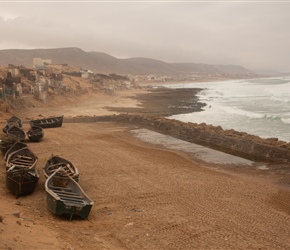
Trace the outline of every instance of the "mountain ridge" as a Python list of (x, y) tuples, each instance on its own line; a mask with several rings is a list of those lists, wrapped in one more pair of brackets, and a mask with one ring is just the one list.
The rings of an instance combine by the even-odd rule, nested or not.
[(146, 75), (156, 74), (163, 75), (167, 75), (172, 77), (182, 75), (186, 75), (199, 73), (204, 74), (230, 74), (251, 76), (256, 74), (250, 70), (238, 65), (214, 65), (199, 63), (168, 63), (161, 60), (154, 59), (143, 57), (135, 57), (123, 59), (119, 59), (106, 53), (94, 51), (87, 52), (77, 47), (68, 47), (66, 48), (42, 49), (14, 49), (0, 50), (0, 66), (7, 66), (8, 64), (21, 65), (25, 67), (32, 67), (32, 59), (34, 58), (51, 59), (53, 64), (67, 64), (73, 66), (80, 66), (84, 69), (90, 70), (96, 73), (110, 74), (113, 73), (119, 74)]

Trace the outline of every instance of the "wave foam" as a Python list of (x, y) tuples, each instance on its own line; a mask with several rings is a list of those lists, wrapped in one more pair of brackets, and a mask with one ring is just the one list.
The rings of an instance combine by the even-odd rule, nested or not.
[(286, 124), (290, 124), (290, 118), (282, 118), (281, 121)]

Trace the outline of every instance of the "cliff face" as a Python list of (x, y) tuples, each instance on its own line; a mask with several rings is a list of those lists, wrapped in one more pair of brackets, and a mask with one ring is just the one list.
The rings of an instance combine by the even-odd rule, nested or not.
[(220, 127), (215, 127), (211, 125), (190, 123), (184, 123), (176, 120), (172, 120), (156, 116), (137, 115), (121, 114), (122, 115), (95, 117), (83, 117), (69, 118), (65, 119), (65, 122), (86, 122), (109, 121), (124, 122), (137, 125), (184, 140), (205, 146), (244, 158), (257, 161), (263, 161), (277, 163), (290, 163), (290, 144), (276, 139), (275, 138), (265, 139), (242, 132), (238, 132), (234, 130), (224, 130)]

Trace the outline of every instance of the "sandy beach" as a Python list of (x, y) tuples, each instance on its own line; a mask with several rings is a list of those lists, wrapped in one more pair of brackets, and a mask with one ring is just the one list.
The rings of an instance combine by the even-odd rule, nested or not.
[[(286, 249), (290, 249), (290, 190), (288, 184), (279, 182), (284, 172), (255, 170), (241, 166), (230, 167), (204, 163), (180, 150), (175, 150), (138, 139), (133, 132), (141, 128), (135, 125), (106, 122), (95, 123), (65, 123), (59, 128), (45, 129), (45, 137), (39, 144), (26, 141), (29, 147), (38, 157), (37, 168), (40, 174), (40, 179), (34, 194), (16, 199), (6, 187), (4, 162), (2, 157), (3, 168), (0, 172), (0, 193), (1, 197), (0, 208), (0, 249), (137, 249)], [(113, 95), (97, 94), (81, 98), (76, 102), (65, 103), (58, 99), (59, 104), (48, 107), (33, 107), (25, 109), (19, 115), (24, 121), (38, 117), (63, 114), (68, 117), (116, 114), (123, 112), (153, 113), (165, 116), (178, 111), (161, 104), (160, 92), (154, 93), (150, 100), (147, 90), (119, 91)], [(79, 182), (85, 191), (94, 201), (94, 205), (87, 221), (75, 218), (71, 221), (66, 218), (53, 215), (47, 208), (42, 167), (51, 154), (63, 156), (74, 162), (80, 173)], [(199, 111), (202, 105), (196, 101), (191, 104), (193, 110)], [(28, 130), (29, 124), (24, 122), (24, 130)], [(176, 102), (180, 99), (171, 97)]]

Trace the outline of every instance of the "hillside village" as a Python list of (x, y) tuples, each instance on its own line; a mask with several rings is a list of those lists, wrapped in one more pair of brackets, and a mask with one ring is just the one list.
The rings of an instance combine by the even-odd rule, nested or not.
[[(65, 102), (76, 101), (77, 97), (83, 96), (89, 93), (101, 93), (112, 94), (116, 91), (137, 88), (154, 83), (175, 82), (193, 82), (223, 80), (227, 79), (244, 78), (254, 77), (254, 75), (241, 67), (235, 66), (219, 66), (199, 65), (175, 65), (182, 73), (175, 76), (171, 75), (168, 71), (161, 70), (164, 63), (154, 60), (141, 60), (132, 59), (132, 65), (128, 64), (124, 72), (117, 68), (113, 71), (116, 61), (109, 63), (105, 60), (99, 66), (97, 73), (90, 70), (92, 68), (96, 71), (96, 65), (86, 63), (85, 56), (87, 53), (78, 49), (60, 49), (58, 50), (48, 50), (34, 51), (35, 55), (50, 53), (47, 58), (55, 58), (53, 59), (43, 59), (39, 57), (32, 57), (21, 60), (24, 64), (13, 64), (11, 63), (6, 66), (0, 66), (0, 114), (5, 118), (27, 107), (38, 107), (58, 105)], [(71, 58), (68, 56), (75, 55), (74, 58), (83, 58), (85, 66), (79, 61), (68, 59), (73, 65), (59, 62), (59, 55), (65, 56), (61, 58)], [(12, 60), (11, 51), (5, 57), (7, 62), (16, 62)], [(188, 72), (181, 68), (194, 67)], [(141, 72), (147, 68), (149, 70), (146, 75)], [(122, 61), (114, 58), (119, 64)], [(136, 67), (143, 69), (135, 71)], [(79, 62), (82, 66), (76, 66)], [(27, 67), (29, 61), (31, 66)], [(53, 62), (58, 60), (58, 64)], [(83, 69), (87, 66), (89, 69)], [(135, 72), (131, 74), (130, 71)], [(54, 51), (58, 56), (53, 53)]]
[(67, 64), (53, 64), (50, 59), (33, 58), (32, 68), (10, 64), (6, 67), (0, 67), (0, 113), (6, 113), (13, 114), (13, 112), (18, 111), (27, 106), (33, 106), (50, 105), (59, 98), (69, 100), (74, 99), (78, 96), (89, 93), (96, 93), (101, 92), (111, 94), (115, 91), (129, 89), (138, 87), (133, 77), (124, 76), (115, 74), (111, 74), (107, 75), (103, 74), (95, 74), (89, 70), (85, 70), (80, 66), (71, 66)]

